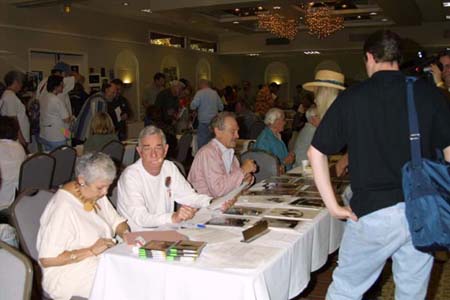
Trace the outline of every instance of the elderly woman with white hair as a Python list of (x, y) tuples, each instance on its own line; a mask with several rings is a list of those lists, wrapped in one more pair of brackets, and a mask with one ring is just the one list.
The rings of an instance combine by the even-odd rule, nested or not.
[(40, 227), (37, 239), (37, 248), (39, 255), (39, 262), (43, 270), (43, 289), (54, 299), (69, 299), (73, 296), (89, 297), (94, 278), (99, 260), (99, 255), (115, 244), (114, 236), (118, 235), (122, 237), (129, 229), (125, 219), (118, 214), (110, 203), (106, 196), (109, 187), (116, 175), (116, 169), (112, 160), (106, 155), (102, 153), (88, 153), (80, 158), (76, 167), (76, 180), (66, 184), (55, 193), (45, 209), (40, 220)]
[(276, 108), (272, 108), (266, 113), (264, 123), (266, 124), (266, 128), (262, 131), (258, 137), (254, 146), (255, 149), (264, 150), (274, 155), (279, 159), (281, 164), (285, 167), (285, 170), (290, 170), (295, 159), (295, 156), (293, 152), (288, 152), (287, 148), (281, 137), (281, 133), (284, 129), (285, 123), (286, 125), (285, 115), (282, 109)]

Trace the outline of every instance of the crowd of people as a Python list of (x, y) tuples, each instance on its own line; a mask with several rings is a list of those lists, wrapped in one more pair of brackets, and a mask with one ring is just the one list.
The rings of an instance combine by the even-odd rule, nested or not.
[[(371, 35), (364, 44), (365, 64), (369, 80), (346, 88), (344, 74), (331, 70), (318, 70), (313, 81), (299, 85), (291, 107), (295, 112), (290, 130), (286, 130), (286, 103), (277, 96), (280, 87), (275, 82), (264, 85), (253, 94), (250, 82), (244, 81), (241, 88), (226, 87), (223, 91), (216, 91), (207, 80), (199, 80), (199, 88), (195, 93), (189, 81), (183, 79), (167, 82), (164, 73), (155, 74), (152, 84), (146, 87), (142, 101), (145, 126), (140, 132), (136, 149), (140, 158), (120, 173), (117, 183), (117, 212), (105, 196), (116, 177), (116, 166), (110, 157), (98, 151), (109, 141), (126, 139), (126, 123), (132, 113), (127, 100), (123, 95), (124, 83), (117, 78), (103, 85), (100, 91), (89, 95), (83, 90), (83, 77), (72, 72), (67, 64), (60, 62), (37, 87), (36, 96), (39, 106), (39, 129), (35, 138), (47, 152), (67, 143), (84, 144), (85, 152), (77, 161), (74, 180), (61, 186), (51, 199), (41, 217), (37, 243), (40, 265), (43, 271), (42, 287), (53, 299), (69, 299), (73, 296), (89, 297), (100, 254), (116, 244), (116, 237), (123, 238), (126, 233), (185, 221), (193, 218), (199, 209), (205, 207), (243, 184), (252, 185), (258, 166), (253, 160), (239, 161), (234, 150), (238, 139), (248, 133), (256, 122), (264, 122), (252, 148), (273, 154), (280, 162), (281, 174), (309, 159), (318, 189), (331, 215), (347, 221), (339, 255), (339, 264), (334, 273), (327, 299), (360, 299), (366, 290), (375, 282), (388, 258), (394, 259), (397, 299), (424, 299), (433, 260), (432, 255), (413, 249), (405, 218), (403, 198), (401, 190), (401, 166), (410, 159), (405, 84), (405, 75), (398, 69), (401, 56), (398, 36), (390, 31), (382, 30)], [(6, 88), (0, 100), (0, 217), (6, 222), (7, 208), (15, 198), (20, 166), (26, 157), (27, 144), (31, 142), (30, 120), (26, 107), (17, 95), (22, 88), (24, 74), (12, 70), (4, 76)], [(420, 80), (415, 84), (416, 102), (421, 129), (423, 157), (432, 157), (434, 148), (442, 149), (446, 160), (450, 161), (450, 108), (447, 96), (450, 86), (450, 55), (447, 51), (439, 58), (443, 68), (432, 66), (435, 84)], [(186, 179), (174, 163), (167, 159), (176, 147), (176, 134), (193, 129), (197, 131), (198, 149)], [(336, 175), (341, 176), (349, 170), (353, 194), (349, 207), (338, 204), (330, 180), (327, 156), (339, 153), (344, 156), (336, 166)], [(227, 199), (220, 208), (226, 211), (237, 199)]]

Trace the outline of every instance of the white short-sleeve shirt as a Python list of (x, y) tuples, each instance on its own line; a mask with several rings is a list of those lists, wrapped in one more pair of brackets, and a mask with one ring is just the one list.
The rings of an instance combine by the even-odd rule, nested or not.
[(64, 134), (64, 130), (68, 126), (62, 121), (70, 116), (67, 110), (66, 106), (61, 99), (52, 93), (48, 93), (40, 98), (40, 136), (46, 140), (53, 142), (64, 141), (66, 138)]
[(30, 142), (30, 126), (28, 116), (27, 116), (25, 107), (21, 101), (12, 90), (5, 90), (3, 94), (1, 99), (3, 102), (1, 106), (1, 115), (6, 116), (16, 117), (18, 121), (20, 128), (22, 134), (26, 142)]

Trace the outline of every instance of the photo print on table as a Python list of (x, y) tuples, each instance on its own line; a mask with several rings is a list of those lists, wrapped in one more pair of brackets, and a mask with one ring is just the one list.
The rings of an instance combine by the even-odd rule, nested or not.
[(251, 220), (244, 218), (231, 218), (223, 216), (219, 216), (211, 219), (207, 222), (206, 221), (206, 225), (226, 226), (237, 227), (243, 227)]
[(278, 208), (277, 208), (276, 208), (269, 210), (264, 217), (271, 218), (289, 219), (298, 220), (311, 220), (320, 212), (319, 210), (301, 209)]
[(224, 214), (239, 215), (258, 216), (262, 215), (264, 213), (265, 209), (261, 208), (251, 207), (238, 206), (234, 206), (225, 211)]

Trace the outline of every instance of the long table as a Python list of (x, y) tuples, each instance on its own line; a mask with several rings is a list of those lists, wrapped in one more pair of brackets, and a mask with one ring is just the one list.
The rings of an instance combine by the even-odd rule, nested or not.
[(180, 232), (194, 239), (203, 236), (215, 237), (224, 235), (228, 237), (223, 241), (212, 241), (206, 246), (198, 260), (194, 262), (170, 262), (141, 259), (133, 252), (131, 247), (125, 244), (119, 245), (102, 254), (90, 299), (96, 300), (105, 299), (165, 299), (169, 300), (184, 299), (223, 299), (244, 300), (289, 299), (298, 295), (308, 284), (311, 272), (317, 270), (325, 264), (329, 254), (337, 250), (342, 235), (344, 223), (330, 217), (326, 209), (322, 209), (314, 219), (308, 222), (303, 222), (297, 229), (272, 229), (265, 235), (248, 244), (240, 242), (242, 229), (212, 226), (205, 229), (181, 229)]

